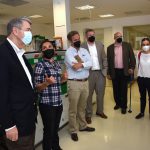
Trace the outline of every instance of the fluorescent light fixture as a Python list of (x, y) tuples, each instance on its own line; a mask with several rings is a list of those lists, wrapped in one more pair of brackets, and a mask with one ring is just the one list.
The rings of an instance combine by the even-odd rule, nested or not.
[(83, 6), (75, 7), (77, 9), (81, 10), (85, 10), (94, 9), (96, 7), (94, 6), (87, 5)]
[(113, 17), (115, 15), (111, 14), (107, 14), (103, 15), (99, 15), (99, 17), (104, 18), (109, 17)]
[(33, 16), (29, 16), (29, 18), (39, 18), (44, 16), (38, 15), (31, 15)]

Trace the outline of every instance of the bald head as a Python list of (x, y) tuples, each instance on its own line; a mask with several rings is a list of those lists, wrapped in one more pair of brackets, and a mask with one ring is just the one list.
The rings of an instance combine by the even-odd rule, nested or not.
[(114, 39), (116, 43), (121, 43), (122, 41), (122, 33), (120, 32), (116, 32), (114, 35)]
[(122, 33), (120, 32), (116, 32), (114, 35), (114, 39), (117, 39), (118, 37), (122, 37)]

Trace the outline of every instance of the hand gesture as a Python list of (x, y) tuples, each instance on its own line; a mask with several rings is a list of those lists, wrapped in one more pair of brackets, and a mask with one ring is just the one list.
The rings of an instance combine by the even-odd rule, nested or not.
[(56, 81), (54, 77), (52, 76), (48, 77), (47, 73), (46, 75), (45, 73), (45, 80), (48, 84), (52, 84), (56, 83)]

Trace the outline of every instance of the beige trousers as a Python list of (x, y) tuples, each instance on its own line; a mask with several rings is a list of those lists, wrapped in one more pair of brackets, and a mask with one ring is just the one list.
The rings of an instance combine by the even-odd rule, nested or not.
[(86, 128), (87, 124), (85, 120), (85, 113), (86, 103), (88, 95), (88, 81), (72, 81), (68, 80), (68, 88), (69, 104), (69, 129), (70, 133), (76, 133), (78, 129), (77, 120), (78, 120), (79, 125), (79, 129), (83, 129)]

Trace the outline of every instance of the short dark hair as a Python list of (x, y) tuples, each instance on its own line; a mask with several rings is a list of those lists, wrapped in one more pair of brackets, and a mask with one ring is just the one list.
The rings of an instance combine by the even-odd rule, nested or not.
[(70, 41), (72, 41), (72, 37), (77, 34), (79, 35), (78, 31), (70, 31), (67, 35), (67, 39)]
[(85, 34), (86, 36), (88, 32), (95, 32), (94, 29), (88, 28), (86, 29), (85, 30)]
[(149, 41), (150, 44), (150, 38), (146, 37), (142, 39), (141, 42), (141, 46), (144, 41)]
[(40, 49), (42, 52), (42, 48), (43, 44), (48, 42), (52, 44), (55, 49), (55, 46), (52, 41), (48, 40), (50, 39), (46, 39), (42, 41), (40, 45)]

